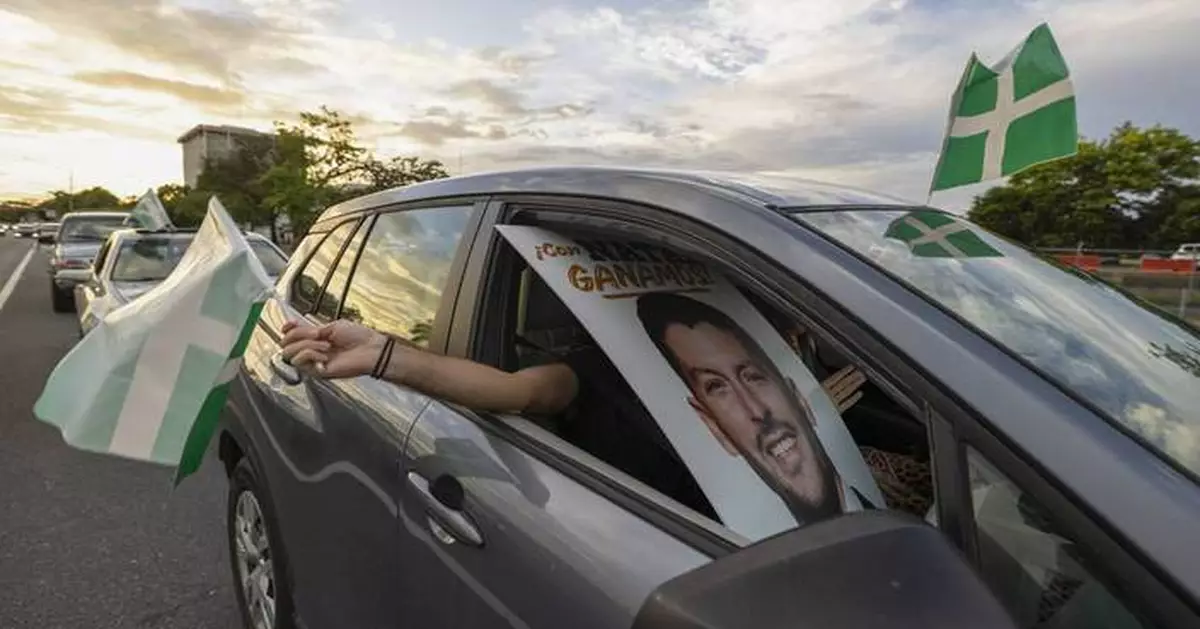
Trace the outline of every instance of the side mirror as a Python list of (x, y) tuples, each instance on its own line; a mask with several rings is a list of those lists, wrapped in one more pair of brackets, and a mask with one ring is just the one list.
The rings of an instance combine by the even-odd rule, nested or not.
[(668, 581), (650, 595), (635, 619), (632, 629), (794, 629), (805, 626), (826, 629), (1018, 629), (1010, 616), (952, 545), (937, 530), (913, 518), (885, 511), (866, 511), (846, 515), (772, 537)]

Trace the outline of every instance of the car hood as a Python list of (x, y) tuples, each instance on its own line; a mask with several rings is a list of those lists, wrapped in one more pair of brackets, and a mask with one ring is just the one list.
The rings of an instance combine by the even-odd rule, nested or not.
[(97, 242), (66, 242), (58, 245), (56, 249), (56, 256), (63, 259), (91, 259), (95, 257), (103, 243)]

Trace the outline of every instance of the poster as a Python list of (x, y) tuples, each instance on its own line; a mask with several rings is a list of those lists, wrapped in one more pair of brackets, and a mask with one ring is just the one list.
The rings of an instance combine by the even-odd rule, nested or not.
[(839, 513), (874, 507), (883, 508), (884, 500), (845, 425), (818, 381), (761, 313), (731, 284), (706, 265), (655, 246), (632, 242), (571, 240), (544, 229), (522, 226), (500, 226), (496, 228), (565, 304), (614, 363), (663, 430), (727, 527), (753, 541)]

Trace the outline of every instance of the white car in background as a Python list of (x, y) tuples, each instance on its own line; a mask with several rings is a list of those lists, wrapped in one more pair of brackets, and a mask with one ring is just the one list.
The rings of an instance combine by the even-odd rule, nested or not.
[[(85, 335), (111, 311), (138, 298), (162, 282), (175, 268), (195, 236), (195, 230), (155, 231), (139, 229), (122, 229), (112, 233), (99, 251), (91, 268), (91, 278), (75, 288), (75, 305), (80, 324), (80, 335)], [(255, 233), (246, 233), (245, 237), (273, 281), (286, 268), (288, 256), (267, 238)]]
[(1200, 243), (1185, 243), (1180, 245), (1176, 251), (1170, 257), (1171, 260), (1190, 260), (1195, 261), (1200, 260)]

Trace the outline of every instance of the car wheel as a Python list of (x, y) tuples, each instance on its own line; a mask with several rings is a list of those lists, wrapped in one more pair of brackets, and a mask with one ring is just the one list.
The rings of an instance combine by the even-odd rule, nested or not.
[(62, 313), (74, 311), (73, 294), (64, 292), (51, 282), (51, 296), (53, 312)]
[(273, 516), (253, 467), (248, 459), (243, 457), (236, 465), (230, 477), (227, 507), (227, 534), (235, 595), (246, 629), (294, 629), (293, 612), (290, 593), (286, 580), (286, 561), (273, 520)]

